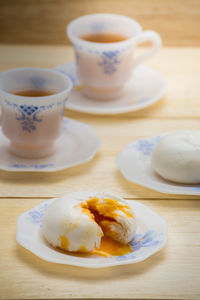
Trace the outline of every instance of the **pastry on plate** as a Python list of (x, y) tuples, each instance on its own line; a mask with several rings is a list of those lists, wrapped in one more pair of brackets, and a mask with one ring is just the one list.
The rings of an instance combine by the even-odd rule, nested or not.
[(165, 136), (158, 142), (153, 151), (151, 161), (153, 170), (162, 177), (167, 180), (179, 183), (188, 184), (195, 184), (200, 183), (200, 131), (196, 130), (186, 130), (172, 133)]
[(42, 232), (46, 240), (54, 247), (59, 248), (65, 251), (76, 252), (80, 252), (108, 256), (112, 255), (115, 256), (122, 255), (131, 252), (131, 247), (129, 243), (134, 237), (136, 229), (136, 222), (134, 214), (129, 205), (122, 199), (114, 195), (103, 193), (98, 193), (78, 192), (76, 193), (72, 193), (55, 200), (48, 208), (44, 216), (42, 227)]

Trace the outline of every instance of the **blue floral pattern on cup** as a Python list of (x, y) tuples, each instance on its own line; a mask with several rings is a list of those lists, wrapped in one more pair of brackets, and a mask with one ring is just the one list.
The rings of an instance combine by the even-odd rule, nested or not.
[(20, 113), (20, 115), (16, 116), (16, 119), (20, 121), (21, 121), (22, 130), (30, 133), (34, 130), (36, 130), (36, 126), (35, 124), (36, 122), (40, 122), (42, 121), (42, 117), (39, 118), (38, 115), (41, 111), (38, 106), (30, 105), (32, 106), (24, 105), (17, 106)]
[(20, 105), (11, 102), (6, 99), (4, 99), (4, 103), (9, 106), (13, 107), (16, 111), (16, 119), (21, 122), (22, 130), (27, 132), (30, 133), (35, 130), (37, 129), (36, 124), (37, 123), (42, 122), (43, 117), (42, 115), (38, 115), (43, 111), (49, 110), (56, 106), (58, 107), (60, 106), (64, 106), (65, 104), (66, 98), (63, 102), (63, 100), (56, 103), (49, 104), (45, 106), (46, 105), (37, 106), (33, 105), (29, 105), (23, 104), (25, 105)]
[[(20, 163), (16, 161), (16, 163), (12, 163), (10, 166), (13, 168), (20, 170), (24, 170), (24, 171), (32, 169), (34, 171), (47, 170), (48, 172), (50, 168), (56, 167), (56, 164), (51, 162), (45, 163), (46, 162), (36, 163), (30, 163), (30, 162), (28, 159), (26, 162)], [(68, 129), (68, 124), (69, 122), (67, 118), (64, 118), (62, 124), (63, 131), (69, 130)]]
[(101, 55), (102, 59), (99, 64), (99, 66), (103, 67), (104, 73), (105, 74), (111, 74), (117, 71), (117, 67), (116, 65), (120, 64), (119, 55), (119, 51), (117, 50), (115, 51), (103, 51)]

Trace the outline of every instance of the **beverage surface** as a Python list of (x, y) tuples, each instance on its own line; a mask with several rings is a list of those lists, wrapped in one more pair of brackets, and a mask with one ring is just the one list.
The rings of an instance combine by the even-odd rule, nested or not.
[(97, 33), (93, 34), (89, 34), (81, 36), (80, 38), (86, 41), (98, 43), (111, 43), (120, 42), (126, 40), (127, 40), (127, 36), (126, 38), (124, 35), (112, 33)]

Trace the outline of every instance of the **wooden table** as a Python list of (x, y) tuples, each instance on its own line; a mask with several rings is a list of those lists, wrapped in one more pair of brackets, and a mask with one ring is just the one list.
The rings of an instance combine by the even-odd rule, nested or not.
[[(102, 117), (66, 111), (65, 116), (87, 123), (92, 126), (102, 141), (102, 148), (91, 162), (59, 172), (46, 174), (40, 173), (15, 173), (0, 171), (0, 299), (56, 299), (79, 298), (122, 298), (145, 299), (200, 299), (200, 202), (198, 196), (182, 196), (161, 194), (128, 182), (124, 179), (116, 166), (115, 157), (127, 144), (135, 139), (158, 134), (166, 131), (184, 129), (200, 129), (200, 50), (196, 48), (163, 48), (158, 55), (150, 61), (148, 65), (160, 71), (166, 79), (167, 85), (166, 94), (160, 102), (146, 109), (136, 112), (115, 116)], [(53, 264), (43, 261), (18, 245), (15, 240), (17, 216), (46, 199), (60, 196), (66, 193), (86, 189), (84, 188), (101, 191), (106, 189), (128, 199), (135, 199), (150, 207), (166, 219), (169, 226), (169, 241), (167, 246), (161, 251), (141, 263), (130, 265), (97, 270), (88, 270), (76, 267)], [(61, 63), (74, 59), (71, 47), (31, 46), (12, 46), (0, 45), (0, 71), (11, 68), (27, 66), (53, 67)]]

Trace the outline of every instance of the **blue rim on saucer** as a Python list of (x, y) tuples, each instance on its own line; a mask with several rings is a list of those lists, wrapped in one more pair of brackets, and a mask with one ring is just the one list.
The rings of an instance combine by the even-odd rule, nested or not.
[(17, 156), (13, 154), (9, 151), (9, 141), (3, 134), (0, 126), (0, 169), (3, 170), (15, 172), (53, 172), (61, 170), (87, 162), (92, 159), (101, 146), (101, 141), (95, 133), (93, 129), (89, 125), (67, 118), (63, 118), (63, 126), (61, 135), (56, 143), (56, 152), (50, 156), (42, 158), (33, 159), (23, 158)]
[(200, 195), (200, 185), (181, 184), (173, 182), (168, 181), (162, 178), (156, 174), (153, 170), (151, 166), (151, 155), (153, 150), (156, 145), (165, 134), (161, 134), (163, 135), (154, 136), (143, 139), (136, 140), (127, 145), (121, 152), (117, 157), (116, 162), (118, 167), (125, 178), (129, 181), (151, 189), (159, 192), (169, 194), (192, 195)]

